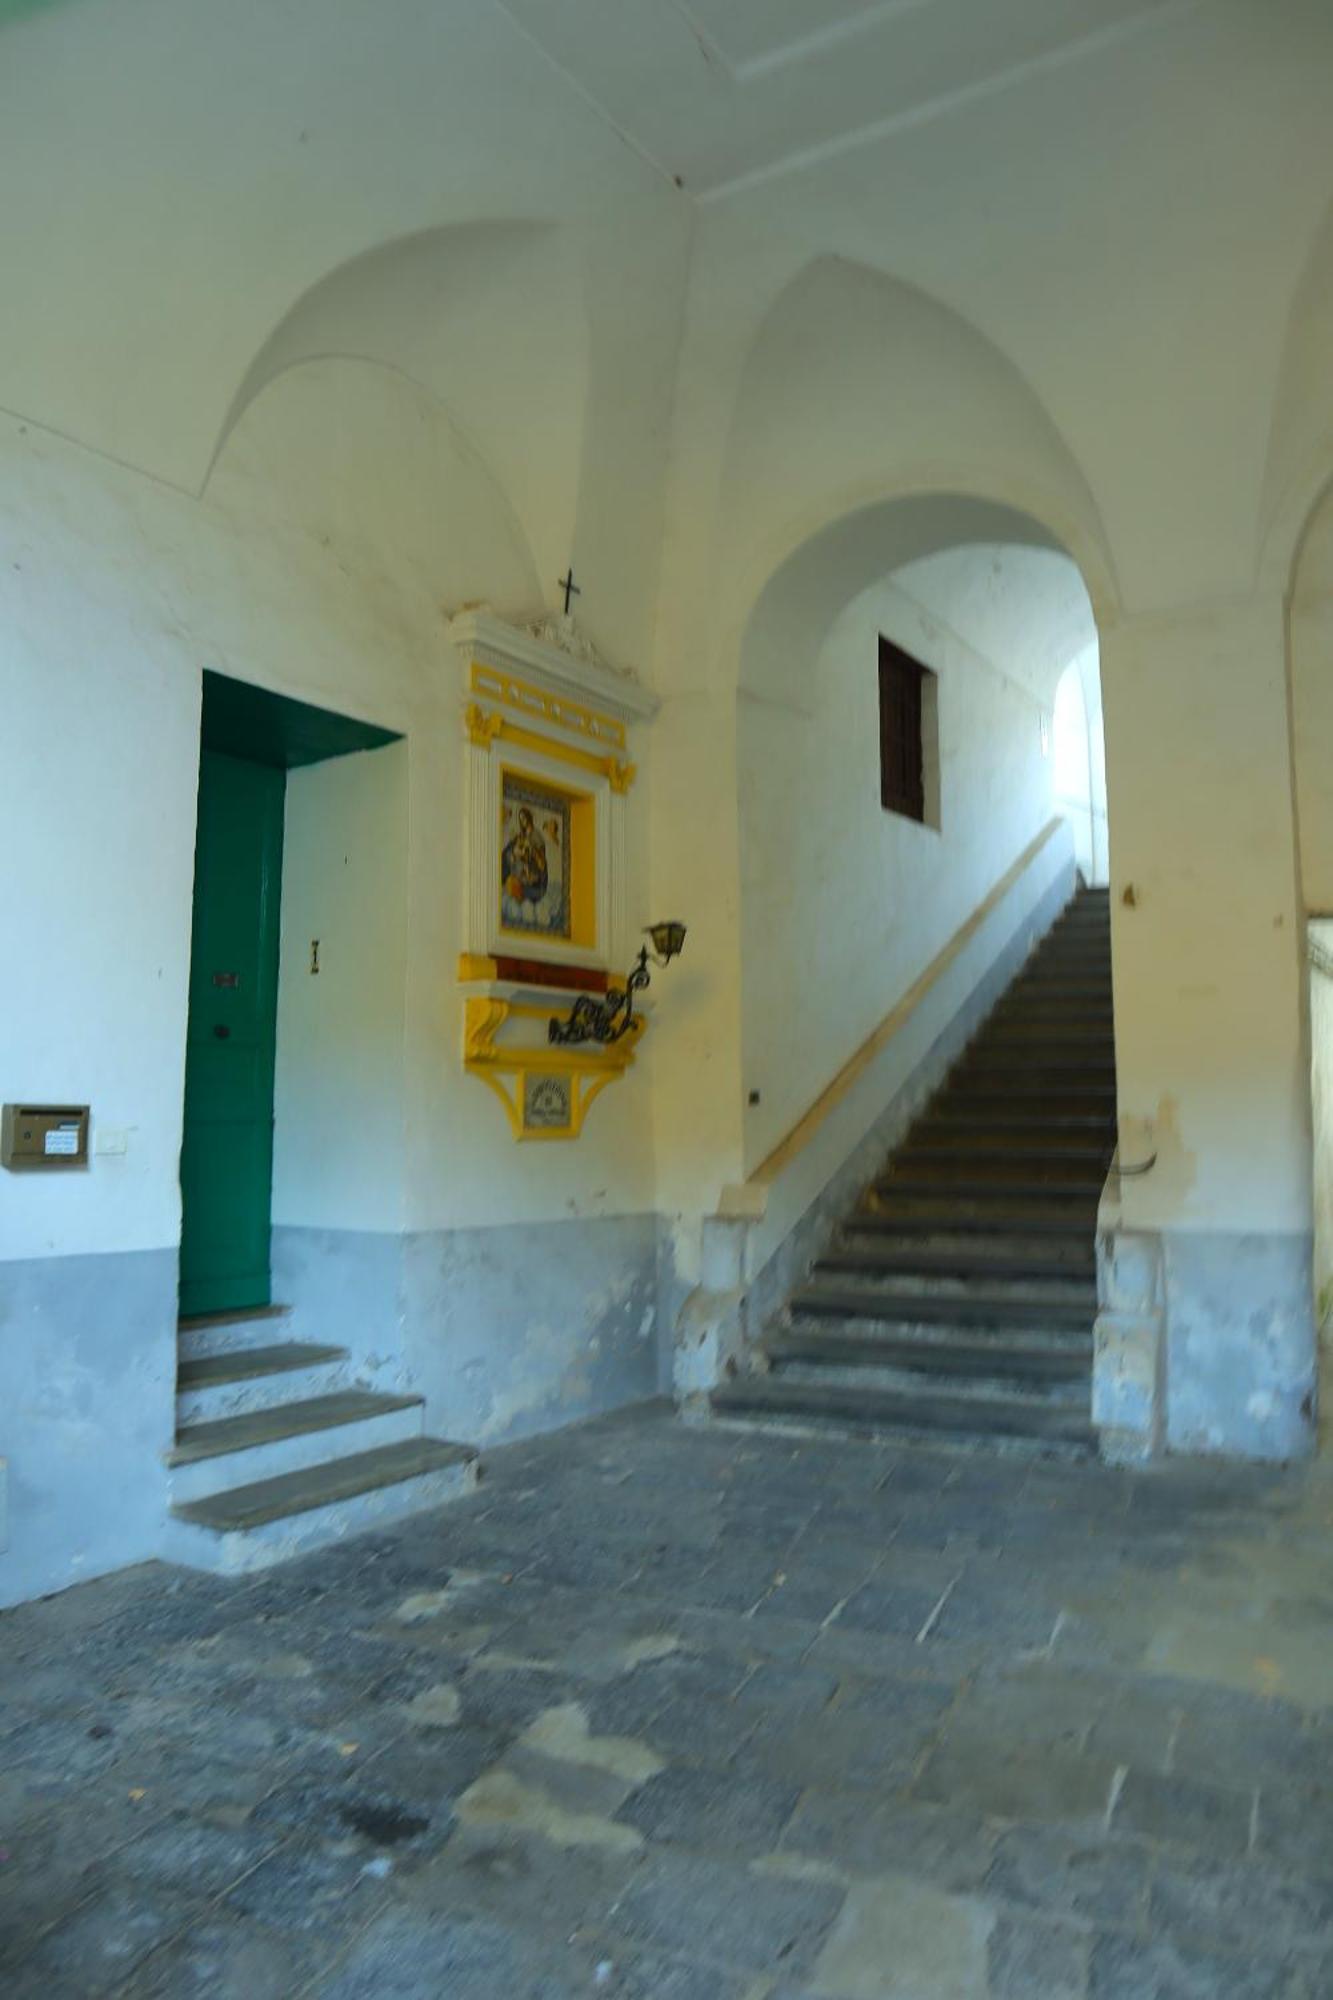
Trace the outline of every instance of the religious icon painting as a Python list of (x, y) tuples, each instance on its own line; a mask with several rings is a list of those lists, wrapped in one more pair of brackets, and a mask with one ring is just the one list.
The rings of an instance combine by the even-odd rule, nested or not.
[(502, 782), (500, 854), (500, 911), (503, 928), (533, 936), (569, 941), (571, 937), (570, 850), (572, 803), (570, 796), (526, 775), (505, 770)]

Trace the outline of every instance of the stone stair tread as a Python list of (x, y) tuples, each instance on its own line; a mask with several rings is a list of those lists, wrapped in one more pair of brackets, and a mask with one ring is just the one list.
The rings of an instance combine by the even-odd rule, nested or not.
[(769, 1368), (720, 1385), (710, 1400), (717, 1417), (819, 1430), (924, 1435), (970, 1443), (982, 1438), (1083, 1453), (1096, 1446), (1091, 1409), (1097, 1289), (1096, 1218), (1117, 1142), (1117, 1093), (1108, 898), (1079, 893), (1023, 967), (953, 1067), (767, 1331), (761, 1350)]
[(838, 1351), (866, 1358), (891, 1350), (933, 1355), (957, 1350), (993, 1365), (1012, 1356), (1069, 1359), (1090, 1363), (1095, 1339), (1090, 1322), (1079, 1328), (1057, 1327), (1022, 1332), (1004, 1328), (989, 1334), (984, 1328), (956, 1326), (951, 1322), (920, 1332), (899, 1330), (876, 1324), (831, 1325), (821, 1317), (795, 1320), (790, 1326), (774, 1329), (763, 1342), (764, 1352), (772, 1358), (795, 1358), (798, 1353), (813, 1358)]
[(791, 1362), (823, 1367), (885, 1369), (991, 1380), (998, 1378), (1067, 1382), (1090, 1381), (1093, 1353), (1092, 1334), (1043, 1343), (1010, 1339), (999, 1342), (958, 1337), (923, 1340), (904, 1335), (863, 1334), (796, 1328), (769, 1338), (764, 1347), (771, 1366), (778, 1369)]
[(1108, 1115), (1114, 1115), (1117, 1092), (1116, 1079), (1082, 1079), (1072, 1082), (1065, 1078), (1057, 1084), (1014, 1065), (1004, 1065), (989, 1075), (968, 1080), (966, 1085), (955, 1076), (941, 1099), (951, 1103), (964, 1099), (984, 1104), (997, 1101), (1026, 1103), (1050, 1101), (1066, 1104), (1071, 1100), (1090, 1102), (1107, 1107)]
[(271, 1304), (267, 1306), (235, 1308), (216, 1312), (182, 1315), (177, 1322), (180, 1332), (202, 1331), (209, 1328), (268, 1321), (288, 1317), (292, 1308), (285, 1304)]
[(1115, 1059), (1109, 1054), (1095, 1062), (1089, 1061), (1086, 1055), (1052, 1053), (1039, 1043), (1040, 1059), (1034, 1059), (1022, 1047), (1002, 1049), (979, 1043), (970, 1050), (964, 1060), (963, 1073), (974, 1080), (1017, 1075), (1047, 1081), (1074, 1076), (1102, 1086), (1115, 1080)]
[(1107, 1142), (1113, 1149), (1115, 1141), (1115, 1123), (1106, 1114), (1094, 1112), (1056, 1116), (1027, 1116), (1011, 1111), (989, 1117), (974, 1111), (954, 1110), (938, 1107), (917, 1128), (918, 1134), (946, 1132), (959, 1140), (971, 1133), (981, 1138), (1011, 1133), (1016, 1138), (1027, 1133), (1105, 1133)]
[(926, 1389), (877, 1390), (857, 1385), (847, 1386), (792, 1382), (769, 1376), (740, 1376), (712, 1393), (711, 1405), (720, 1415), (749, 1412), (781, 1416), (798, 1421), (805, 1417), (832, 1417), (852, 1430), (909, 1429), (947, 1433), (959, 1437), (1004, 1435), (1061, 1441), (1091, 1448), (1096, 1438), (1088, 1415), (1075, 1407), (1038, 1396), (967, 1397)]
[(869, 1248), (851, 1245), (834, 1247), (819, 1257), (813, 1266), (815, 1272), (862, 1272), (869, 1275), (924, 1276), (963, 1280), (986, 1279), (1048, 1278), (1074, 1282), (1080, 1279), (1095, 1280), (1095, 1259), (1090, 1255), (1078, 1259), (1038, 1251), (1002, 1253), (969, 1251), (965, 1246), (954, 1249)]
[(429, 1473), (472, 1461), (478, 1456), (474, 1447), (427, 1436), (387, 1445), (310, 1468), (241, 1486), (206, 1498), (173, 1506), (174, 1517), (220, 1533), (240, 1532), (320, 1508)]
[(1106, 1176), (1090, 1181), (1051, 1178), (1026, 1180), (1015, 1180), (974, 1178), (966, 1181), (943, 1175), (932, 1177), (918, 1173), (900, 1178), (896, 1175), (875, 1184), (881, 1192), (918, 1195), (944, 1194), (973, 1200), (986, 1197), (1037, 1197), (1062, 1200), (1080, 1199), (1093, 1200), (1100, 1197)]
[(1046, 1161), (1109, 1162), (1115, 1146), (1103, 1140), (1095, 1143), (1053, 1142), (1004, 1145), (993, 1140), (988, 1144), (969, 1141), (951, 1134), (934, 1136), (925, 1128), (918, 1128), (898, 1155), (900, 1159), (913, 1162), (932, 1157), (983, 1160), (988, 1164), (1016, 1161), (1026, 1165), (1039, 1165)]
[(981, 1213), (960, 1212), (958, 1205), (935, 1200), (933, 1206), (885, 1207), (887, 1196), (882, 1190), (876, 1198), (876, 1207), (863, 1209), (846, 1218), (841, 1226), (844, 1231), (893, 1235), (960, 1233), (965, 1234), (993, 1234), (1001, 1230), (1013, 1234), (1059, 1234), (1091, 1240), (1096, 1219), (1067, 1209), (1054, 1214), (1037, 1211), (1007, 1215), (991, 1204)]
[(215, 1387), (288, 1371), (294, 1371), (345, 1359), (348, 1350), (338, 1345), (289, 1341), (262, 1346), (232, 1349), (216, 1354), (182, 1358), (177, 1362), (177, 1392)]
[(808, 1283), (793, 1291), (789, 1308), (795, 1313), (845, 1317), (888, 1325), (907, 1325), (931, 1323), (989, 1325), (996, 1327), (1034, 1325), (1065, 1327), (1072, 1331), (1087, 1331), (1097, 1310), (1095, 1283), (1090, 1279), (1080, 1289), (1082, 1297), (1053, 1299), (1043, 1294), (979, 1294), (975, 1295), (878, 1292), (865, 1288)]
[(179, 1430), (167, 1462), (175, 1467), (327, 1429), (331, 1430), (424, 1404), (424, 1398), (416, 1395), (396, 1395), (353, 1389), (247, 1412), (225, 1418), (192, 1424)]

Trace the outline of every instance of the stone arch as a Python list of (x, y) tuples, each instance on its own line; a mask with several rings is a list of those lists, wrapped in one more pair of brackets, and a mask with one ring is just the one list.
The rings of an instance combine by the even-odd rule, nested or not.
[(247, 367), (232, 398), (214, 448), (204, 490), (244, 415), (277, 379), (310, 362), (337, 359), (372, 362), (396, 371), (431, 394), (470, 453), (488, 466), (521, 521), (525, 538), (543, 564), (566, 545), (576, 502), (589, 371), (589, 331), (580, 260), (571, 256), (561, 228), (539, 221), (514, 220), (455, 225), (413, 233), (365, 251), (329, 272), (306, 291), (277, 323)]
[(1273, 407), (1259, 524), (1258, 578), (1262, 587), (1286, 594), (1291, 590), (1305, 536), (1333, 482), (1333, 373), (1328, 362), (1333, 349), (1333, 204), (1331, 200), (1315, 236), (1291, 305)]
[(494, 468), (436, 395), (416, 378), (383, 360), (335, 355), (292, 360), (272, 375), (246, 404), (212, 470), (209, 498), (244, 521), (249, 531), (264, 523), (276, 534), (296, 530), (332, 551), (339, 565), (356, 567), (374, 593), (386, 583), (437, 606), (483, 597), (502, 611), (523, 612), (541, 598), (536, 558), (524, 524)]
[[(805, 540), (768, 578), (745, 625), (738, 666), (736, 737), (738, 820), (740, 1043), (745, 1080), (761, 1089), (761, 1106), (743, 1113), (747, 1167), (765, 1158), (993, 888), (998, 877), (1068, 805), (1055, 799), (1049, 735), (1057, 658), (1095, 676), (1097, 615), (1083, 572), (1050, 523), (1018, 507), (968, 491), (902, 493), (853, 510)], [(1057, 555), (1083, 610), (1069, 637), (1052, 621), (1051, 657), (1021, 685), (995, 650), (923, 595), (933, 560), (963, 551), (982, 565), (1005, 549)], [(922, 745), (938, 808), (918, 829), (880, 808), (875, 634), (924, 660), (937, 678), (930, 746)], [(947, 596), (970, 570), (967, 562), (933, 567), (934, 581)], [(789, 978), (805, 953), (818, 976)], [(1090, 796), (1087, 874), (1093, 875)], [(1099, 800), (1104, 851), (1104, 792)]]
[[(736, 393), (721, 482), (718, 561), (719, 637), (738, 642), (778, 578), (813, 583), (816, 575), (874, 564), (865, 581), (895, 565), (869, 553), (890, 517), (880, 511), (910, 502), (917, 513), (911, 533), (930, 547), (987, 536), (958, 513), (970, 508), (1023, 525), (1018, 538), (1067, 548), (1085, 577), (1099, 619), (1111, 616), (1118, 599), (1114, 568), (1094, 498), (1068, 446), (1029, 383), (995, 344), (962, 316), (911, 285), (842, 258), (825, 257), (809, 263), (774, 300), (750, 348)], [(892, 517), (906, 533), (906, 512)]]
[(801, 706), (801, 662), (810, 659), (841, 609), (875, 582), (925, 557), (963, 546), (1005, 544), (1059, 551), (1069, 555), (1087, 587), (1095, 623), (1108, 616), (1109, 575), (1095, 567), (1091, 581), (1078, 552), (1049, 524), (1023, 508), (964, 491), (940, 490), (902, 493), (853, 509), (824, 528), (787, 556), (760, 590), (746, 623), (739, 657), (739, 686), (753, 692), (765, 692)]

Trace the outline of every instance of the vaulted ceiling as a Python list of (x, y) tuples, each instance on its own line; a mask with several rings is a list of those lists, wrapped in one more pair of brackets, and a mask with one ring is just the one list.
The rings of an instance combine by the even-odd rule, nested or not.
[(998, 91), (1039, 71), (1081, 60), (1162, 17), (1195, 8), (1201, 0), (991, 0), (982, 8), (972, 0), (561, 0), (502, 0), (508, 12), (642, 154), (702, 199), (796, 168)]

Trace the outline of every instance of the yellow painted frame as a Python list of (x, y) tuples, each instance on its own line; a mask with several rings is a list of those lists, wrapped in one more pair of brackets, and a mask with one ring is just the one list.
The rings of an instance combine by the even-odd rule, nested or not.
[(622, 794), (628, 792), (638, 770), (632, 762), (611, 754), (598, 754), (536, 732), (485, 709), (478, 702), (470, 702), (464, 712), (464, 725), (469, 740), (476, 746), (486, 748), (496, 741), (527, 749), (542, 756), (564, 762), (602, 777), (608, 781), (612, 790)]
[[(523, 1142), (575, 1139), (580, 1135), (588, 1109), (604, 1088), (624, 1075), (633, 1062), (638, 1042), (647, 1026), (640, 1016), (622, 1041), (608, 1047), (501, 1046), (496, 1040), (508, 1021), (518, 1018), (549, 1020), (554, 1007), (495, 996), (471, 996), (464, 1003), (464, 1068), (488, 1086), (504, 1105), (514, 1139)], [(564, 1074), (570, 1078), (570, 1122), (565, 1126), (528, 1128), (525, 1122), (526, 1080), (530, 1075)]]
[(471, 667), (469, 685), (472, 693), (544, 722), (623, 751), (627, 741), (625, 723), (568, 696), (552, 694), (514, 675), (475, 660)]

